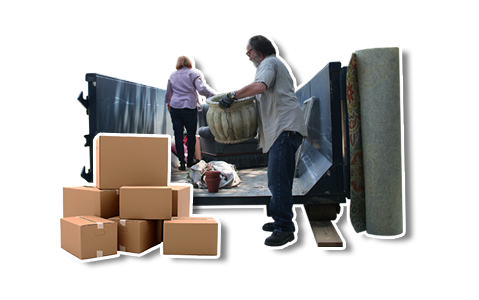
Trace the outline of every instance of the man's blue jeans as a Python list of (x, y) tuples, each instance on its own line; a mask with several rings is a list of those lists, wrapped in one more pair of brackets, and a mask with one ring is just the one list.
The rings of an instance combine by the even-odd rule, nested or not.
[(295, 170), (295, 153), (301, 144), (303, 136), (298, 133), (288, 131), (284, 131), (279, 136), (269, 150), (268, 169), (267, 175), (268, 177), (268, 187), (272, 195), (270, 202), (270, 213), (274, 221), (274, 230), (281, 232), (295, 232), (293, 221), (293, 204), (292, 189)]

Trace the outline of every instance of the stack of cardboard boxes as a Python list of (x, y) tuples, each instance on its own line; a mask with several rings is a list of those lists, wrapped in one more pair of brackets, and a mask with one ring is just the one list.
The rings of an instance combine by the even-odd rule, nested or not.
[(168, 136), (144, 135), (103, 134), (96, 137), (96, 154), (95, 159), (96, 173), (95, 187), (64, 187), (63, 192), (63, 217), (61, 221), (61, 247), (81, 259), (86, 259), (116, 255), (118, 250), (123, 252), (139, 254), (163, 242), (163, 255), (195, 255), (218, 256), (219, 224), (215, 219), (207, 217), (190, 216), (192, 202), (192, 186), (188, 184), (169, 185), (169, 140)]

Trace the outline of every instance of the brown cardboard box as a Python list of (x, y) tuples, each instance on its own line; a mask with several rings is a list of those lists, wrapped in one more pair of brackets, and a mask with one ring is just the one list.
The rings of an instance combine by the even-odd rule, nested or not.
[(170, 220), (165, 220), (164, 223), (163, 250), (163, 254), (168, 255), (207, 255), (214, 256), (218, 255), (218, 235), (219, 229), (218, 224), (213, 218), (191, 217), (177, 218), (175, 217)]
[(93, 215), (107, 219), (119, 215), (119, 199), (118, 190), (101, 190), (95, 187), (63, 187), (63, 217), (78, 216)]
[(172, 219), (172, 188), (165, 186), (124, 186), (120, 188), (120, 211), (119, 218), (124, 219), (160, 220)]
[(191, 198), (191, 185), (169, 185), (172, 189), (172, 217), (186, 217), (190, 216)]
[(121, 134), (109, 135), (101, 134), (96, 137), (96, 172), (95, 176), (96, 180), (96, 186), (101, 189), (118, 189), (122, 186), (165, 186), (168, 184), (169, 172), (169, 160), (170, 146), (168, 136), (150, 135), (129, 135)]
[(137, 220), (121, 219), (118, 217), (109, 218), (118, 223), (118, 250), (121, 251), (135, 253), (141, 253), (159, 244), (160, 243), (158, 233), (159, 226), (158, 223), (162, 223), (162, 221), (152, 220)]
[(163, 241), (163, 233), (164, 221), (162, 220), (157, 220), (157, 240), (158, 244), (162, 243)]
[(61, 247), (70, 253), (81, 259), (88, 259), (117, 254), (117, 224), (113, 221), (94, 216), (77, 216), (73, 217), (61, 218)]

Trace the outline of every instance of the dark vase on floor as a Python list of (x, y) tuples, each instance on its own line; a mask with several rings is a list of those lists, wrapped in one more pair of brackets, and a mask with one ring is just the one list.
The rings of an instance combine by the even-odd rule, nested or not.
[(220, 176), (221, 172), (217, 171), (206, 171), (205, 174), (205, 181), (209, 192), (218, 192), (221, 179)]

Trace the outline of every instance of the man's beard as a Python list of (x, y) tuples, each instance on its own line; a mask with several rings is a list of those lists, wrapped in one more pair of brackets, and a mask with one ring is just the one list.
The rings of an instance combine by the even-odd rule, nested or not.
[(251, 60), (251, 61), (255, 67), (255, 68), (259, 68), (258, 67), (261, 61), (260, 60), (260, 56), (256, 54), (254, 54), (254, 56)]

